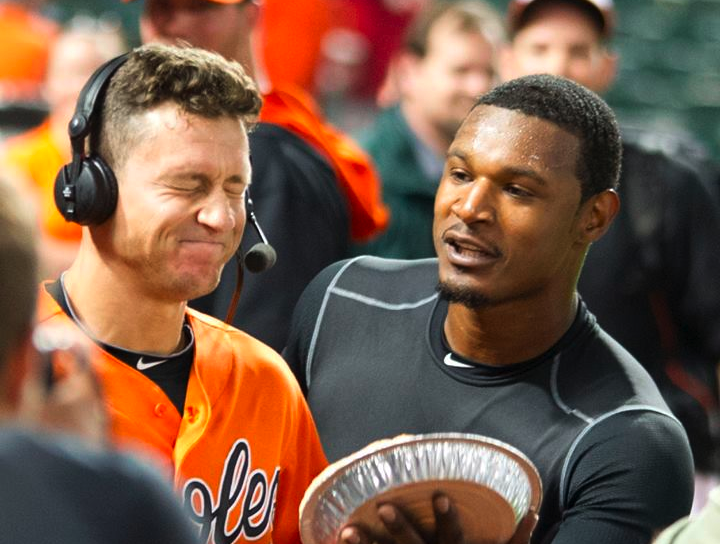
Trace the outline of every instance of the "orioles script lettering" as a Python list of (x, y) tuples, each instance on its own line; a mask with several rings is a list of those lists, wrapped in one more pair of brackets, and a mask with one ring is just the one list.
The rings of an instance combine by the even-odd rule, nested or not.
[[(213, 488), (200, 478), (194, 478), (186, 482), (183, 492), (183, 500), (192, 520), (200, 525), (200, 537), (202, 542), (212, 542), (216, 544), (231, 544), (237, 541), (243, 536), (248, 540), (258, 540), (272, 527), (277, 489), (279, 481), (280, 468), (276, 466), (270, 482), (264, 470), (258, 469), (251, 471), (251, 450), (247, 441), (242, 439), (235, 442), (226, 458), (222, 476), (219, 485), (217, 498), (213, 495)], [(230, 517), (238, 519), (232, 528), (227, 527)]]

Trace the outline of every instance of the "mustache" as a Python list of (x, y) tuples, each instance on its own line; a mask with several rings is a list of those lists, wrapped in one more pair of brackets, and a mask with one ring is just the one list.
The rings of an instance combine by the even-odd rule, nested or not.
[(479, 250), (495, 257), (503, 257), (503, 252), (499, 246), (479, 233), (470, 226), (463, 223), (455, 223), (443, 231), (442, 236), (442, 241), (449, 244), (467, 246), (474, 246)]

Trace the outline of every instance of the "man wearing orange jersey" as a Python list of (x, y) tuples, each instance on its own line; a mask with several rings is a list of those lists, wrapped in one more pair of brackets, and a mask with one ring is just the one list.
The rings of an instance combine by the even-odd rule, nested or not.
[(225, 544), (247, 542), (286, 544), (298, 542), (298, 505), (309, 482), (326, 464), (310, 413), (290, 371), (277, 353), (251, 336), (187, 307), (187, 301), (214, 290), (224, 264), (236, 253), (245, 226), (247, 189), (251, 178), (248, 131), (261, 107), (260, 93), (240, 65), (201, 49), (147, 45), (103, 65), (82, 90), (70, 127), (73, 161), (60, 171), (55, 187), (56, 201), (65, 219), (84, 225), (77, 259), (58, 280), (42, 285), (38, 320), (44, 324), (66, 323), (81, 330), (94, 342), (93, 366), (101, 380), (107, 401), (113, 439), (159, 460), (170, 475), (204, 541)]
[[(327, 265), (349, 255), (350, 240), (365, 241), (380, 232), (387, 223), (388, 213), (380, 199), (379, 181), (369, 158), (354, 142), (324, 122), (311, 98), (297, 88), (263, 89), (264, 102), (257, 128), (250, 136), (250, 147), (253, 158), (253, 198), (258, 216), (267, 227), (267, 237), (277, 251), (278, 259), (275, 267), (260, 275), (246, 275), (243, 292), (233, 324), (279, 350), (284, 347), (292, 310), (302, 290), (314, 275)], [(260, 6), (253, 0), (146, 0), (140, 20), (140, 32), (143, 43), (156, 42), (173, 43), (182, 40), (240, 62), (262, 85), (263, 77), (253, 55), (252, 34), (260, 19)], [(192, 303), (196, 308), (218, 317), (225, 318), (236, 283), (236, 268), (228, 265), (217, 289), (210, 296)], [(248, 235), (241, 246), (246, 249), (257, 241), (254, 237)]]

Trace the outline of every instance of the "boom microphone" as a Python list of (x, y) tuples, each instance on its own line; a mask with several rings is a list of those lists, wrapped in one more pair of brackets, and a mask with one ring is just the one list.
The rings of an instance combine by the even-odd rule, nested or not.
[(276, 251), (269, 243), (260, 226), (254, 211), (254, 204), (248, 193), (246, 203), (247, 216), (251, 224), (262, 241), (254, 245), (246, 254), (244, 258), (244, 263), (248, 270), (253, 273), (258, 273), (269, 269), (275, 264), (277, 257)]
[(269, 269), (275, 264), (277, 256), (273, 247), (266, 243), (256, 243), (245, 255), (243, 261), (246, 268), (253, 273), (259, 273)]
[(254, 204), (247, 191), (246, 196), (246, 215), (254, 229), (262, 241), (252, 246), (243, 258), (241, 248), (237, 248), (236, 257), (238, 266), (236, 286), (226, 314), (225, 322), (229, 324), (232, 320), (238, 304), (244, 278), (244, 267), (253, 273), (259, 273), (270, 269), (275, 263), (277, 259), (277, 255), (274, 249), (269, 243), (259, 224), (254, 212)]

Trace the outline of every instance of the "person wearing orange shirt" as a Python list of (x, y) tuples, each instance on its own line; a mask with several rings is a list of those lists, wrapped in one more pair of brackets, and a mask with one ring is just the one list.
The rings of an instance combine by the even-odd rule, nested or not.
[(30, 101), (39, 100), (52, 45), (58, 33), (58, 25), (53, 21), (41, 15), (38, 10), (40, 2), (33, 2), (20, 0), (13, 2), (0, 2), (0, 51), (4, 52), (0, 56), (0, 97), (5, 101)]
[(43, 87), (42, 93), (49, 107), (49, 115), (41, 125), (22, 134), (9, 139), (5, 144), (2, 160), (35, 199), (42, 237), (41, 254), (41, 274), (46, 277), (55, 276), (67, 267), (75, 256), (81, 235), (80, 227), (76, 224), (68, 222), (57, 211), (53, 195), (53, 187), (56, 175), (61, 166), (70, 160), (70, 147), (67, 136), (67, 125), (72, 116), (77, 97), (85, 81), (99, 65), (125, 50), (125, 41), (118, 27), (87, 28), (70, 26), (59, 35), (51, 50), (47, 75)]

